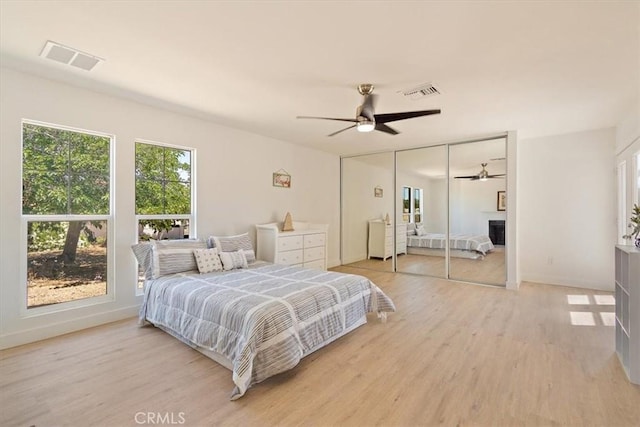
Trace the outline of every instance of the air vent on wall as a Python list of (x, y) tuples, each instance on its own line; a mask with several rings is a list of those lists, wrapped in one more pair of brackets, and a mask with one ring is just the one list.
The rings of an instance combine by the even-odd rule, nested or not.
[(413, 100), (421, 99), (421, 98), (429, 96), (438, 95), (442, 93), (433, 83), (429, 82), (420, 86), (404, 91), (399, 91), (406, 97), (408, 97)]
[(104, 59), (52, 41), (48, 40), (41, 52), (40, 56), (46, 58), (82, 69), (88, 71), (92, 70), (96, 65), (104, 60)]

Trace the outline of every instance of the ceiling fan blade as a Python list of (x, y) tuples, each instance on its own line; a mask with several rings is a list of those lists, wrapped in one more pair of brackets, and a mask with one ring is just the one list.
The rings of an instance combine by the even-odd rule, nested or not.
[(335, 132), (328, 135), (326, 135), (330, 137), (333, 136), (342, 132), (353, 128), (357, 126), (357, 124), (355, 124), (353, 125), (348, 127)]
[(505, 174), (497, 174), (493, 175), (488, 175), (487, 178), (495, 178), (499, 177), (501, 178), (505, 176)]
[(396, 135), (400, 133), (399, 132), (392, 128), (382, 123), (376, 123), (375, 128), (375, 130), (384, 132), (392, 135)]
[(336, 118), (323, 117), (309, 116), (297, 116), (298, 119), (318, 119), (327, 120), (340, 121), (351, 122), (355, 123), (358, 121), (356, 119)]
[(456, 176), (453, 178), (458, 179), (478, 179), (478, 177), (477, 175), (473, 175), (471, 176)]
[(403, 112), (382, 114), (375, 114), (375, 121), (378, 123), (385, 123), (413, 118), (430, 115), (438, 114), (442, 113), (440, 109), (433, 110), (427, 110), (407, 112)]

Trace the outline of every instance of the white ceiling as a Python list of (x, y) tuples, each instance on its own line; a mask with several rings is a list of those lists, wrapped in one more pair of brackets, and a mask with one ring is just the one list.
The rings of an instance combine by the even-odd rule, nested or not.
[[(2, 65), (195, 115), (221, 124), (339, 154), (351, 154), (456, 141), (513, 130), (522, 138), (565, 133), (614, 126), (638, 108), (640, 93), (640, 1), (577, 2), (573, 1), (448, 2), (390, 1), (367, 2), (259, 1), (101, 1), (0, 1), (0, 58)], [(401, 134), (394, 137), (380, 132), (362, 134), (351, 130), (330, 138), (324, 136), (343, 127), (341, 122), (296, 120), (297, 114), (352, 118), (361, 100), (355, 86), (372, 82), (379, 97), (376, 113), (441, 108), (442, 114), (392, 123)], [(37, 56), (48, 39), (107, 59), (90, 73)], [(412, 101), (397, 93), (431, 81), (443, 91), (442, 95)]]

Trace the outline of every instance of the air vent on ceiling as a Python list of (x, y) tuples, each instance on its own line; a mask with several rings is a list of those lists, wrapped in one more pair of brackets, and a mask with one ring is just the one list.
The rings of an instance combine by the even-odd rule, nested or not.
[(429, 82), (420, 86), (404, 91), (399, 91), (406, 97), (408, 97), (413, 100), (421, 99), (421, 98), (429, 96), (438, 95), (442, 93), (433, 83)]
[(104, 59), (52, 41), (48, 40), (40, 54), (40, 56), (46, 58), (82, 69), (88, 71), (92, 70), (96, 65), (104, 60)]

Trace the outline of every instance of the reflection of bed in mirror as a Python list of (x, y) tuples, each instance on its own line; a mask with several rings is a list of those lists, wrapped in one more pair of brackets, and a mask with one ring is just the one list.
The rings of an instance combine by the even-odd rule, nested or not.
[[(407, 228), (407, 253), (417, 255), (444, 256), (446, 243), (445, 234), (441, 233), (431, 233), (425, 232), (423, 227), (419, 224), (409, 224)], [(450, 237), (450, 253), (452, 257), (475, 259), (483, 259), (486, 254), (494, 249), (494, 245), (488, 236), (484, 235), (464, 234), (452, 234)]]

